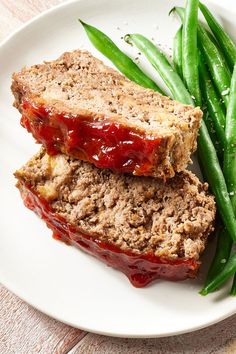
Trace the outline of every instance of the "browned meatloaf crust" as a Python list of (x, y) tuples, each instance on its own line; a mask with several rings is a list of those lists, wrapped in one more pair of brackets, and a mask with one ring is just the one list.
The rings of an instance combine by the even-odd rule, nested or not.
[(135, 286), (144, 286), (152, 280), (158, 278), (177, 280), (195, 276), (199, 265), (199, 256), (204, 250), (208, 234), (213, 230), (213, 223), (215, 215), (215, 205), (213, 197), (207, 194), (207, 185), (202, 183), (190, 171), (184, 171), (165, 183), (158, 179), (149, 177), (135, 177), (127, 175), (120, 175), (107, 170), (101, 170), (86, 162), (71, 158), (63, 154), (49, 156), (43, 149), (15, 174), (18, 180), (18, 185), (26, 205), (42, 217), (58, 237), (74, 242), (81, 248), (101, 259), (108, 264), (123, 271)]
[(76, 50), (70, 53), (65, 53), (57, 60), (23, 69), (18, 73), (13, 74), (12, 90), (15, 97), (15, 105), (23, 115), (21, 123), (27, 130), (33, 134), (37, 141), (44, 144), (50, 155), (61, 152), (95, 164), (98, 168), (109, 168), (119, 172), (158, 177), (166, 179), (183, 170), (190, 161), (190, 155), (196, 148), (196, 139), (202, 115), (201, 109), (191, 107), (169, 99), (149, 89), (145, 89), (130, 81), (114, 70), (106, 66), (99, 60), (86, 51)]

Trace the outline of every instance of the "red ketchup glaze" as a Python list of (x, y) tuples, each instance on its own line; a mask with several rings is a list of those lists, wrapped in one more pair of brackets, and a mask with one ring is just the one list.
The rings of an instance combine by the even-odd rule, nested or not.
[(35, 106), (25, 99), (22, 103), (22, 114), (21, 123), (28, 131), (32, 133), (37, 142), (41, 143), (46, 147), (48, 154), (52, 155), (61, 151), (67, 154), (92, 163), (99, 168), (109, 168), (116, 171), (124, 173), (132, 173), (138, 175), (152, 175), (156, 165), (158, 164), (158, 150), (165, 144), (164, 140), (152, 137), (130, 129), (117, 123), (105, 119), (101, 121), (84, 116), (75, 116), (67, 114), (60, 114), (54, 113), (43, 106)]
[(151, 253), (142, 255), (134, 253), (130, 251), (124, 251), (114, 245), (101, 241), (97, 238), (80, 232), (69, 224), (61, 217), (52, 211), (48, 203), (34, 192), (29, 187), (25, 186), (21, 193), (25, 206), (32, 210), (44, 220), (49, 228), (52, 229), (54, 237), (69, 244), (73, 244), (77, 246), (81, 249), (94, 256), (108, 265), (121, 271), (127, 276), (132, 284), (136, 287), (144, 287), (152, 281), (160, 278), (175, 281), (195, 277), (200, 263), (193, 259), (185, 259), (171, 260), (158, 257)]

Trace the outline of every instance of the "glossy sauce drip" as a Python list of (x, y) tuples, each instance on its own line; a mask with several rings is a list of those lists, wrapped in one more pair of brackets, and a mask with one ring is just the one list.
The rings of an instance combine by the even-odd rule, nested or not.
[(69, 224), (61, 217), (53, 212), (49, 204), (26, 185), (21, 190), (21, 194), (25, 205), (41, 217), (47, 224), (49, 228), (53, 230), (53, 234), (55, 238), (63, 241), (69, 244), (73, 244), (96, 257), (104, 262), (108, 265), (121, 271), (127, 276), (132, 284), (136, 287), (143, 287), (152, 281), (159, 278), (176, 281), (185, 279), (189, 277), (194, 278), (199, 267), (200, 263), (192, 259), (183, 259), (171, 260), (158, 257), (152, 253), (146, 254), (139, 254), (129, 251), (124, 251), (114, 245), (101, 241), (97, 238), (80, 232)]
[(50, 155), (62, 152), (83, 160), (88, 161), (100, 168), (109, 168), (116, 171), (126, 173), (132, 173), (138, 175), (152, 175), (153, 171), (158, 163), (158, 156), (157, 151), (162, 148), (164, 140), (145, 135), (114, 122), (105, 119), (101, 121), (84, 116), (77, 116), (53, 113), (48, 109), (42, 106), (36, 106), (25, 100), (22, 104), (22, 116), (21, 123), (28, 131), (32, 133), (36, 140), (44, 145)]

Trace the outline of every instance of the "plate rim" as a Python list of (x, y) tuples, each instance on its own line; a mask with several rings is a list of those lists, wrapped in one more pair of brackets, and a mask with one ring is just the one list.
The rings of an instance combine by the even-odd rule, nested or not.
[[(5, 279), (5, 281), (1, 279), (1, 284), (7, 289), (22, 300), (37, 310), (52, 318), (65, 324), (80, 329), (84, 331), (101, 335), (123, 338), (153, 338), (170, 337), (193, 332), (209, 327), (222, 321), (236, 314), (236, 308), (227, 312), (220, 316), (216, 319), (213, 319), (204, 324), (195, 325), (191, 326), (187, 329), (171, 331), (167, 333), (162, 333), (158, 334), (154, 333), (150, 334), (127, 334), (109, 331), (100, 331), (91, 327), (81, 326), (78, 327), (78, 325), (69, 321), (67, 321), (59, 317), (54, 313), (47, 310), (42, 306), (33, 303), (35, 302), (27, 299), (27, 296), (21, 294), (20, 295), (21, 291), (18, 292), (16, 287)], [(54, 12), (61, 8), (69, 6), (74, 3), (78, 3), (84, 0), (67, 0), (40, 13), (21, 25), (0, 42), (0, 53), (4, 48), (4, 46), (20, 33), (43, 17), (49, 15)], [(206, 3), (220, 9), (224, 9), (236, 13), (236, 8), (230, 8), (230, 4), (218, 3), (217, 0), (205, 0)]]
[(193, 326), (186, 330), (181, 330), (158, 334), (155, 333), (146, 335), (138, 334), (131, 334), (115, 333), (111, 331), (105, 331), (94, 329), (90, 327), (83, 326), (79, 326), (79, 327), (75, 324), (71, 322), (62, 319), (56, 315), (52, 314), (52, 312), (46, 310), (41, 306), (34, 305), (33, 301), (28, 301), (25, 297), (17, 294), (14, 290), (14, 286), (9, 285), (5, 286), (3, 282), (0, 283), (7, 288), (6, 289), (35, 309), (52, 318), (66, 325), (79, 329), (83, 331), (88, 332), (95, 334), (109, 336), (107, 337), (126, 338), (142, 339), (149, 338), (160, 338), (176, 336), (190, 333), (198, 331), (202, 329), (210, 327), (236, 314), (236, 307), (234, 311), (230, 311), (221, 316), (216, 320), (213, 319), (206, 324), (201, 325)]

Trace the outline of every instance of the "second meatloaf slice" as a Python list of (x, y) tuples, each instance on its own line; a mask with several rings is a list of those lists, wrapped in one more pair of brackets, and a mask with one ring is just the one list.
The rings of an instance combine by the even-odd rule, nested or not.
[(185, 171), (177, 175), (165, 183), (155, 178), (135, 177), (127, 175), (120, 175), (104, 169), (98, 169), (90, 164), (61, 154), (49, 157), (43, 150), (15, 174), (18, 179), (18, 185), (26, 206), (34, 211), (42, 218), (53, 231), (56, 237), (74, 244), (108, 264), (124, 272), (135, 286), (142, 287), (158, 277), (171, 280), (179, 280), (195, 276), (199, 265), (199, 256), (204, 250), (208, 234), (213, 230), (213, 223), (215, 215), (215, 206), (213, 198), (207, 194), (207, 184), (203, 184), (191, 172)]
[(50, 155), (61, 152), (92, 163), (99, 168), (109, 168), (115, 171), (164, 178), (173, 177), (175, 173), (183, 170), (190, 161), (190, 155), (196, 148), (196, 140), (202, 114), (199, 108), (194, 108), (171, 100), (149, 89), (145, 89), (130, 81), (116, 71), (106, 66), (99, 60), (86, 51), (75, 50), (64, 54), (57, 60), (26, 68), (13, 75), (12, 90), (15, 96), (15, 105), (22, 114), (21, 124), (35, 137), (38, 142), (43, 143)]

